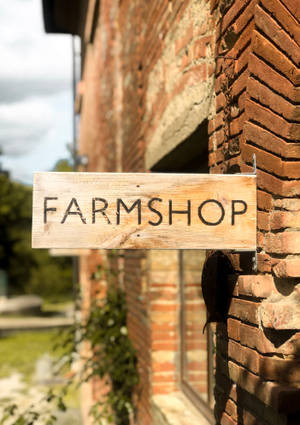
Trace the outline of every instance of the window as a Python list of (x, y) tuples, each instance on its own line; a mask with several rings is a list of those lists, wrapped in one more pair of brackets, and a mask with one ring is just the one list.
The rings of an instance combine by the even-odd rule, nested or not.
[(181, 306), (181, 323), (180, 327), (181, 343), (181, 384), (183, 392), (201, 409), (208, 419), (213, 421), (212, 409), (213, 405), (213, 349), (212, 332), (208, 324), (205, 328), (207, 316), (205, 304), (203, 299), (201, 285), (202, 269), (206, 257), (205, 251), (197, 250), (184, 250), (179, 252), (179, 266)]
[[(203, 329), (206, 323), (206, 309), (202, 294), (201, 285), (202, 270), (206, 255), (205, 251), (197, 250), (178, 250), (179, 260), (180, 292), (181, 307), (180, 328), (181, 347), (180, 352), (180, 366), (181, 388), (184, 393), (208, 419), (212, 424), (214, 423), (213, 408), (214, 401), (213, 394), (213, 337), (210, 325), (206, 326), (204, 334)], [(171, 152), (163, 158), (153, 167), (152, 171), (165, 172), (208, 173), (208, 140), (207, 121), (205, 120), (192, 134)]]

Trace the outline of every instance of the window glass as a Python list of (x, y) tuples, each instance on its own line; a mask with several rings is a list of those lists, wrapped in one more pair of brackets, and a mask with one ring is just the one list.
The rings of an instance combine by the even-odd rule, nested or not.
[(195, 397), (212, 408), (212, 340), (210, 327), (206, 326), (205, 331), (203, 332), (207, 317), (205, 304), (203, 299), (201, 285), (202, 269), (205, 261), (206, 255), (205, 251), (197, 250), (185, 250), (179, 253), (180, 259), (180, 274), (182, 310), (181, 319), (181, 370), (183, 389), (193, 394)]

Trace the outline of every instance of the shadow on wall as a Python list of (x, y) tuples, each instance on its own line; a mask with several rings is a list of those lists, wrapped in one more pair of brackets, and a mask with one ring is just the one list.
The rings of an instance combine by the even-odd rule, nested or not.
[[(297, 330), (277, 330), (247, 324), (230, 316), (229, 308), (233, 297), (237, 296), (237, 275), (233, 275), (233, 268), (228, 257), (219, 252), (215, 252), (208, 259), (204, 267), (203, 280), (206, 280), (204, 292), (207, 300), (208, 321), (217, 321), (216, 335), (215, 410), (216, 425), (224, 424), (253, 425), (300, 425), (300, 389), (296, 387), (300, 375), (299, 356), (299, 340)], [(250, 270), (242, 270), (242, 273), (250, 274)], [(287, 285), (282, 285), (285, 293)], [(252, 264), (244, 259), (245, 264)], [(277, 289), (281, 286), (277, 283)]]

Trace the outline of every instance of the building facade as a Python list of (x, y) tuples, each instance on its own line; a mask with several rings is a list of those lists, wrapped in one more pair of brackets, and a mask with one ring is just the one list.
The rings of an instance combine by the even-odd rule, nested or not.
[[(121, 284), (127, 295), (129, 334), (137, 350), (140, 383), (135, 400), (136, 410), (132, 423), (142, 425), (192, 424), (241, 425), (295, 425), (300, 423), (300, 93), (300, 10), (297, 0), (134, 0), (44, 1), (45, 31), (70, 33), (81, 37), (82, 55), (82, 74), (77, 93), (77, 112), (80, 116), (79, 153), (88, 156), (88, 164), (82, 171), (131, 172), (217, 173), (221, 174), (252, 173), (256, 165), (257, 183), (257, 254), (225, 252), (208, 265), (208, 252), (194, 250), (174, 250), (124, 251), (118, 260)], [(94, 291), (90, 275), (106, 253), (96, 252), (80, 259), (80, 274), (87, 306)], [(89, 388), (89, 399), (96, 399), (101, 391), (101, 383)], [(207, 319), (207, 310), (212, 323), (202, 332)], [(212, 269), (215, 273), (214, 285), (211, 282)], [(220, 304), (230, 307), (220, 312)], [(228, 260), (235, 271), (227, 269)], [(204, 280), (202, 272), (207, 264)]]

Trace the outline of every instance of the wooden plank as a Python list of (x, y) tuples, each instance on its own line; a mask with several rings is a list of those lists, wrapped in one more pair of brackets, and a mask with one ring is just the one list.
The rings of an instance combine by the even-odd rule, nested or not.
[(36, 173), (34, 177), (32, 244), (33, 248), (80, 248), (163, 249), (221, 249), (256, 250), (256, 177), (252, 175), (178, 174), (148, 173), (52, 173)]

